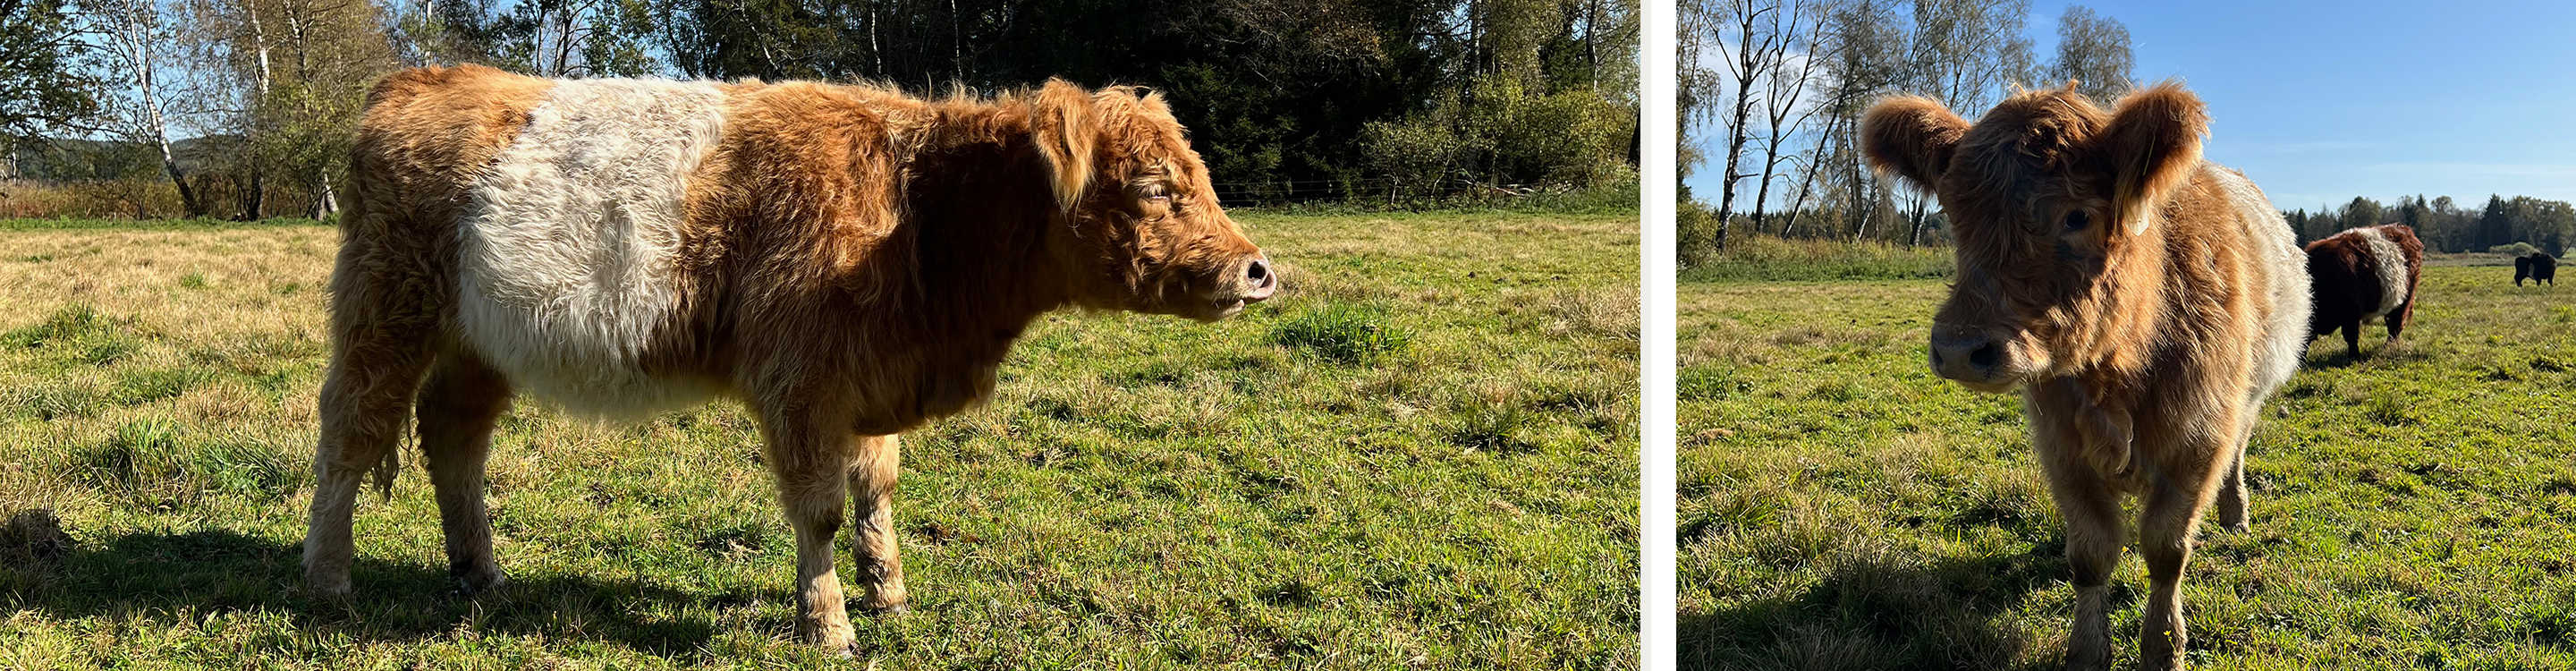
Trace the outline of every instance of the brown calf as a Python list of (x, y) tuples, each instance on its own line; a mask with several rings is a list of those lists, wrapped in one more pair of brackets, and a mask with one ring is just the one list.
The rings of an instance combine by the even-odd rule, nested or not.
[(351, 189), (332, 289), (333, 359), (322, 393), (316, 491), (304, 557), (306, 584), (326, 596), (348, 593), (352, 511), (363, 472), (389, 479), (406, 412), (417, 404), (418, 432), (441, 512), (451, 570), (471, 590), (500, 585), (483, 498), (484, 463), (494, 425), (516, 391), (529, 391), (587, 415), (632, 418), (729, 394), (756, 413), (784, 508), (796, 536), (800, 637), (839, 650), (852, 640), (831, 545), (847, 514), (865, 609), (890, 613), (908, 604), (890, 515), (899, 433), (988, 398), (1009, 345), (1036, 316), (1067, 305), (1221, 319), (1273, 293), (1269, 263), (1218, 205), (1205, 169), (1160, 97), (1117, 88), (1089, 92), (1061, 82), (996, 100), (917, 100), (886, 90), (795, 82), (778, 84), (536, 79), (470, 66), (396, 73), (373, 90), (353, 148)]
[(2187, 639), (2178, 586), (2202, 512), (2216, 498), (2223, 525), (2242, 530), (2246, 522), (2241, 456), (2265, 398), (2295, 371), (2303, 344), (2310, 294), (2298, 247), (2284, 219), (2243, 175), (2200, 159), (2207, 120), (2198, 98), (2168, 82), (2133, 93), (2108, 112), (2069, 88), (2016, 93), (1972, 125), (1929, 98), (1899, 97), (1880, 102), (1864, 119), (1865, 151), (1873, 165), (1934, 193), (1948, 215), (1958, 243), (1956, 284), (1930, 329), (1930, 363), (1937, 373), (1978, 391), (2022, 390), (2034, 448), (2068, 528), (2067, 551), (2079, 597), (2066, 667), (2097, 670), (2110, 664), (2106, 587), (2127, 538), (2120, 503), (2130, 493), (2142, 497), (2137, 533), (2152, 587), (2142, 627), (2142, 660), (2149, 669), (2179, 668)]
[(2411, 316), (2421, 272), (2423, 247), (2411, 228), (2397, 223), (2348, 230), (2307, 244), (2307, 268), (2313, 281), (2313, 310), (2310, 322), (2310, 340), (2341, 329), (2353, 360), (2361, 357), (2358, 344), (2362, 326), (2370, 321), (2385, 319), (2389, 343), (2395, 343)]

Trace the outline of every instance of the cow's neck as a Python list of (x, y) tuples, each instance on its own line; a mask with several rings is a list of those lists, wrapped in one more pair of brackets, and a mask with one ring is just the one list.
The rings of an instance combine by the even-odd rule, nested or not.
[(879, 361), (901, 361), (914, 370), (896, 378), (912, 380), (910, 417), (902, 418), (905, 427), (958, 412), (990, 395), (999, 366), (1013, 341), (1039, 316), (1068, 302), (1058, 263), (1045, 249), (1054, 203), (1025, 132), (1008, 132), (1006, 119), (968, 119), (963, 141), (934, 142), (912, 158), (902, 199), (905, 207), (894, 238), (908, 248), (907, 274), (884, 278), (900, 287), (852, 287), (889, 308), (878, 327), (878, 345), (893, 345)]

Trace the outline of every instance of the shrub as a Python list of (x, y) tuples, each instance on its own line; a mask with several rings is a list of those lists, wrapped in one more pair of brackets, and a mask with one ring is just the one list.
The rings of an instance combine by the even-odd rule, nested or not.
[(2487, 249), (2487, 253), (2507, 254), (2523, 256), (2538, 252), (2538, 248), (2526, 242), (2518, 241), (2510, 244), (2493, 246)]

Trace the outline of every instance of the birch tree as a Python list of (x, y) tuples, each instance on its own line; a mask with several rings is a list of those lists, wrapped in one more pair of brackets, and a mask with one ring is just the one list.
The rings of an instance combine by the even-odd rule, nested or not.
[(2089, 7), (2071, 4), (2060, 16), (2057, 29), (2059, 39), (2055, 58), (2046, 69), (2046, 80), (2038, 83), (2051, 86), (2070, 81), (2078, 82), (2077, 91), (2107, 106), (2126, 93), (2133, 84), (2133, 57), (2129, 33), (2124, 24), (2115, 19), (2099, 15)]
[(98, 50), (105, 55), (105, 70), (117, 88), (107, 108), (114, 118), (112, 131), (126, 139), (149, 146), (157, 153), (165, 175), (173, 182), (188, 216), (203, 216), (208, 210), (190, 183), (171, 146), (172, 116), (164, 97), (170, 93), (167, 49), (185, 39), (184, 26), (170, 19), (179, 13), (159, 0), (82, 0), (83, 13)]

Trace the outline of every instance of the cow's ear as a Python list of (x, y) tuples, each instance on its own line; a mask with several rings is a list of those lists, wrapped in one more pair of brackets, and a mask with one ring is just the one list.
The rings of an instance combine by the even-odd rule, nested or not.
[(1091, 93), (1060, 79), (1051, 79), (1036, 94), (1031, 123), (1034, 143), (1047, 164), (1054, 197), (1060, 211), (1070, 214), (1078, 205), (1092, 178), (1094, 146), (1099, 134)]
[(1893, 174), (1928, 192), (1946, 170), (1970, 124), (1937, 101), (1917, 96), (1898, 96), (1881, 101), (1867, 112), (1863, 121), (1862, 136), (1864, 153), (1871, 166), (1881, 174)]
[(2098, 138), (2097, 155), (2106, 162), (2113, 177), (2113, 206), (2123, 228), (2129, 235), (2143, 232), (2156, 216), (2156, 209), (2195, 173), (2201, 161), (2203, 140), (2209, 123), (2203, 102), (2172, 79), (2124, 97), (2118, 104), (2107, 129)]

